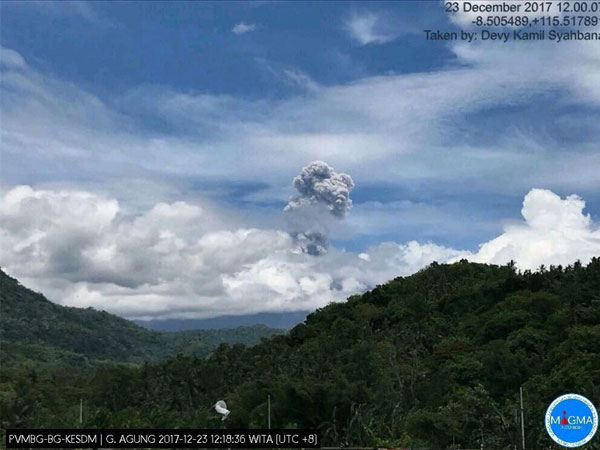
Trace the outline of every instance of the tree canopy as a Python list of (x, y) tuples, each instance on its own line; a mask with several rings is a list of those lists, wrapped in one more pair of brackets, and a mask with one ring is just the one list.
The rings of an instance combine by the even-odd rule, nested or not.
[(164, 362), (128, 366), (102, 365), (87, 374), (29, 371), (2, 375), (3, 426), (74, 426), (79, 396), (85, 399), (85, 427), (221, 427), (219, 416), (209, 408), (217, 399), (225, 399), (231, 413), (225, 424), (231, 428), (266, 427), (266, 396), (271, 395), (273, 428), (319, 428), (325, 445), (400, 446), (435, 448), (511, 448), (520, 441), (519, 388), (524, 392), (526, 441), (531, 448), (552, 447), (543, 423), (546, 408), (555, 397), (572, 391), (587, 396), (594, 404), (600, 404), (600, 259), (595, 258), (586, 266), (551, 267), (519, 273), (512, 264), (502, 267), (464, 262), (447, 265), (434, 264), (412, 276), (395, 279), (364, 294), (319, 309), (285, 335), (275, 335), (254, 346), (220, 344), (208, 358), (181, 355)]

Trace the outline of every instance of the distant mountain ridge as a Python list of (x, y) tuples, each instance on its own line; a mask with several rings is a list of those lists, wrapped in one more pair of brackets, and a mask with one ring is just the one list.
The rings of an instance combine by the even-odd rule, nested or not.
[(269, 313), (260, 313), (244, 315), (230, 315), (220, 316), (209, 319), (174, 319), (143, 321), (139, 320), (133, 321), (137, 324), (146, 328), (158, 331), (175, 331), (222, 328), (234, 328), (242, 326), (251, 326), (255, 324), (263, 324), (271, 328), (288, 330), (292, 328), (296, 325), (303, 322), (312, 311), (295, 311), (293, 312)]
[(8, 363), (23, 359), (37, 361), (59, 357), (70, 359), (95, 360), (106, 360), (118, 362), (141, 363), (145, 361), (159, 361), (179, 354), (205, 356), (221, 343), (236, 344), (256, 344), (264, 337), (268, 337), (283, 331), (260, 325), (256, 325), (226, 329), (198, 330), (169, 333), (155, 331), (144, 328), (132, 322), (104, 311), (62, 306), (51, 302), (42, 295), (23, 286), (0, 269), (0, 338), (2, 346), (2, 363)]

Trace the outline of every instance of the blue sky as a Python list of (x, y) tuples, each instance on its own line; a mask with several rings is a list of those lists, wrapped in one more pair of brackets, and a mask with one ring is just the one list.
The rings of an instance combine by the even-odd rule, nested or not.
[[(407, 251), (410, 241), (444, 250), (429, 256), (447, 260), (465, 251), (487, 262), (501, 263), (506, 257), (522, 258), (524, 266), (587, 257), (579, 248), (595, 249), (600, 201), (599, 114), (600, 110), (599, 45), (594, 43), (518, 43), (496, 44), (425, 41), (423, 29), (458, 30), (438, 2), (1, 2), (2, 88), (2, 188), (5, 193), (22, 184), (33, 190), (18, 194), (45, 201), (38, 213), (53, 218), (67, 213), (68, 197), (85, 191), (103, 214), (119, 203), (108, 230), (95, 226), (94, 235), (78, 250), (90, 266), (84, 270), (40, 268), (28, 273), (27, 259), (42, 254), (49, 261), (63, 253), (34, 236), (52, 236), (58, 217), (16, 237), (2, 265), (57, 298), (66, 290), (69, 304), (102, 306), (128, 316), (160, 317), (184, 290), (188, 299), (199, 294), (189, 281), (170, 280), (170, 293), (156, 310), (113, 306), (115, 296), (159, 296), (157, 286), (148, 288), (139, 275), (126, 282), (87, 258), (108, 258), (107, 251), (121, 262), (132, 247), (100, 235), (141, 223), (157, 204), (198, 206), (207, 215), (193, 232), (179, 223), (164, 228), (187, 244), (211, 233), (240, 230), (286, 231), (285, 203), (295, 193), (291, 179), (312, 160), (323, 160), (339, 172), (349, 173), (354, 181), (352, 212), (329, 228), (332, 252), (357, 260), (359, 254), (377, 254), (387, 242)], [(533, 188), (556, 196), (532, 195), (542, 216), (555, 205), (560, 211), (552, 217), (577, 216), (577, 244), (559, 219), (553, 223), (567, 238), (543, 245), (558, 251), (519, 254), (521, 234), (505, 247), (484, 256), (479, 247), (507, 235), (512, 228), (541, 223), (523, 215), (523, 201)], [(238, 307), (233, 290), (241, 273), (256, 271), (264, 255), (234, 269), (215, 263), (208, 272), (221, 279), (225, 306), (200, 314), (192, 306), (168, 317), (175, 318), (301, 309), (325, 303), (331, 290), (287, 296), (278, 305)], [(339, 296), (417, 269), (429, 261), (420, 247), (416, 261), (388, 253), (370, 280), (332, 273), (329, 267), (339, 255), (304, 261), (328, 273), (330, 286), (339, 276), (348, 283)], [(574, 193), (585, 201), (585, 209), (567, 198)], [(183, 206), (167, 213), (172, 214), (197, 214)], [(302, 285), (293, 269), (289, 280)]]
[[(303, 69), (318, 83), (332, 85), (391, 71), (400, 73), (427, 70), (441, 66), (452, 56), (442, 45), (427, 44), (422, 38), (413, 20), (425, 22), (430, 26), (444, 20), (444, 12), (434, 3), (420, 4), (413, 2), (395, 5), (388, 2), (363, 4), (324, 2), (317, 6), (309, 3), (243, 2), (98, 2), (66, 5), (17, 2), (3, 5), (3, 45), (17, 49), (29, 61), (38, 61), (41, 67), (60, 77), (77, 83), (105, 98), (141, 84), (157, 84), (184, 91), (195, 91), (234, 95), (253, 99), (295, 95), (298, 89), (281, 77), (281, 69)], [(349, 40), (343, 22), (364, 10), (377, 12), (390, 18), (396, 15), (399, 25), (392, 25), (394, 33), (403, 34), (401, 51), (397, 42), (367, 48)], [(255, 24), (257, 29), (237, 36), (230, 31), (238, 23)]]

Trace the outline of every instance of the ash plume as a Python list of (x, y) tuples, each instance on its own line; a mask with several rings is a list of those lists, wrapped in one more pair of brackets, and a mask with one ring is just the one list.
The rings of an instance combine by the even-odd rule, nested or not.
[(330, 228), (336, 225), (336, 221), (343, 219), (349, 212), (352, 207), (350, 193), (354, 186), (354, 182), (348, 174), (335, 172), (332, 167), (322, 161), (314, 161), (302, 169), (299, 175), (295, 177), (293, 183), (299, 194), (290, 198), (284, 210), (291, 230), (291, 235), (295, 238), (303, 252), (316, 256), (326, 253), (329, 243), (328, 237)]

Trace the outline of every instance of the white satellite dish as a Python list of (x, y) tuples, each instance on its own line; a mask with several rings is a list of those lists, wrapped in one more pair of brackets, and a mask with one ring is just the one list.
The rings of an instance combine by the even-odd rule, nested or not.
[(230, 413), (230, 412), (227, 408), (225, 401), (221, 400), (219, 402), (218, 400), (214, 406), (214, 407), (217, 413), (221, 414), (223, 416), (222, 419), (224, 421)]

